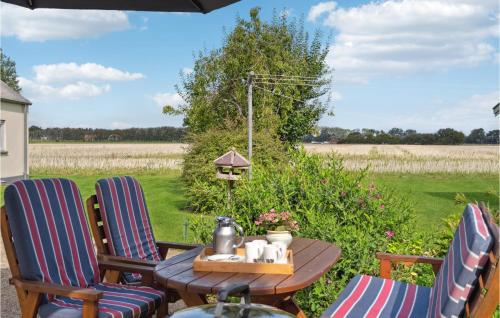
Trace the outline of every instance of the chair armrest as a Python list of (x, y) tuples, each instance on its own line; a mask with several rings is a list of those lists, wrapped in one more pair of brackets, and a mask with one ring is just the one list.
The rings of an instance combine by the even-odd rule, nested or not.
[(109, 261), (135, 265), (155, 267), (158, 263), (158, 262), (150, 260), (140, 259), (131, 258), (120, 256), (116, 256), (104, 254), (98, 254), (98, 259), (104, 259), (105, 261)]
[(169, 249), (190, 250), (200, 246), (200, 245), (195, 244), (181, 243), (172, 242), (160, 241), (156, 241), (156, 243), (162, 257), (165, 258), (167, 254)]
[(133, 263), (121, 262), (116, 260), (114, 256), (104, 255), (100, 254), (98, 260), (98, 264), (100, 269), (105, 270), (113, 270), (123, 272), (132, 272), (139, 273), (143, 275), (152, 275), (154, 271), (154, 267), (150, 266), (140, 265)]
[(376, 253), (376, 258), (380, 260), (380, 277), (390, 279), (391, 277), (392, 263), (399, 263), (409, 265), (419, 263), (429, 264), (432, 265), (433, 270), (436, 275), (444, 259), (431, 257), (410, 255), (404, 255), (385, 253)]
[(30, 281), (22, 280), (15, 278), (11, 278), (9, 283), (16, 287), (31, 292), (42, 294), (50, 294), (54, 295), (70, 297), (87, 301), (94, 302), (98, 301), (101, 297), (103, 292), (90, 288), (84, 288), (72, 286), (65, 286), (57, 284), (41, 282), (37, 281)]

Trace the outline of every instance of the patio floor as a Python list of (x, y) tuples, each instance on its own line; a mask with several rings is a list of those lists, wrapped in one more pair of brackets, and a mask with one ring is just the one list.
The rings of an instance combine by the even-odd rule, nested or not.
[[(1, 283), (0, 296), (1, 300), (0, 305), (0, 317), (5, 318), (16, 318), (21, 316), (17, 296), (14, 287), (8, 284), (8, 280), (11, 276), (10, 270), (8, 264), (6, 257), (4, 248), (1, 243), (0, 254), (0, 268), (1, 270), (0, 275)], [(169, 304), (169, 314), (185, 307), (184, 303), (180, 300), (174, 304)], [(169, 257), (174, 256), (169, 253)]]

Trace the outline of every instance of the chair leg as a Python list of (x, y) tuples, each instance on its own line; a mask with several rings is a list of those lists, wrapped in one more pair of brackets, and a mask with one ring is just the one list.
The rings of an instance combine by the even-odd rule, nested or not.
[(98, 316), (98, 305), (97, 301), (85, 301), (83, 305), (82, 312), (82, 318), (97, 318)]
[(156, 315), (157, 318), (162, 318), (167, 317), (168, 313), (168, 301), (165, 300), (160, 306), (157, 310)]
[(40, 304), (41, 298), (42, 295), (40, 293), (32, 292), (28, 292), (26, 297), (23, 302), (22, 307), (21, 305), (22, 318), (36, 318), (38, 312), (38, 308)]

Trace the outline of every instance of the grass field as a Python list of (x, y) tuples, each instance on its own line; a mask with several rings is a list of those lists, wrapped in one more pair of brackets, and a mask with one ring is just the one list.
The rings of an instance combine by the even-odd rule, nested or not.
[[(182, 211), (186, 203), (183, 194), (182, 185), (179, 178), (180, 172), (173, 172), (167, 173), (163, 173), (155, 175), (139, 175), (135, 176), (141, 184), (144, 190), (147, 202), (151, 220), (156, 238), (160, 240), (180, 241), (184, 241), (184, 223), (186, 219), (186, 213)], [(76, 182), (81, 192), (83, 200), (95, 193), (94, 187), (96, 181), (100, 178), (113, 176), (113, 174), (103, 174), (99, 175), (84, 176), (74, 175), (68, 177)], [(34, 173), (31, 178), (64, 177), (63, 175), (45, 174), (38, 174)], [(0, 200), (3, 205), (3, 189), (0, 196)]]
[(492, 175), (430, 174), (429, 174), (375, 174), (369, 177), (376, 183), (384, 185), (393, 189), (397, 192), (411, 199), (417, 212), (417, 225), (420, 231), (432, 231), (443, 224), (441, 220), (448, 215), (463, 212), (464, 205), (456, 205), (454, 199), (457, 193), (463, 193), (468, 200), (468, 202), (481, 201), (488, 203), (492, 211), (497, 211), (499, 208), (499, 200), (498, 196), (499, 190), (499, 175)]
[[(358, 169), (370, 163), (372, 170), (369, 179), (375, 183), (387, 186), (412, 200), (417, 213), (417, 230), (432, 231), (441, 225), (441, 219), (450, 214), (462, 212), (463, 206), (456, 205), (454, 199), (457, 193), (463, 193), (469, 201), (487, 201), (494, 210), (498, 210), (499, 201), (498, 146), (439, 146), (365, 145), (306, 145), (306, 150), (317, 153), (327, 153), (334, 151), (344, 159), (348, 169)], [(67, 177), (73, 179), (80, 187), (84, 200), (92, 193), (95, 181), (102, 177), (126, 174), (136, 176), (144, 187), (154, 229), (158, 239), (182, 241), (184, 237), (184, 223), (187, 218), (187, 212), (182, 211), (186, 204), (180, 176), (180, 167), (187, 144), (61, 144), (30, 144), (30, 164), (33, 178), (46, 177)], [(3, 204), (3, 190), (0, 197)]]

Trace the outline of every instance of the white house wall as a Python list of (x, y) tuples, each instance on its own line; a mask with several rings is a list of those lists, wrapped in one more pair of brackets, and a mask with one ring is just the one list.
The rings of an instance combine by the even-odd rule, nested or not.
[(0, 114), (0, 119), (5, 121), (6, 147), (7, 153), (0, 155), (0, 177), (3, 181), (8, 180), (8, 181), (23, 178), (25, 171), (25, 140), (27, 132), (25, 125), (25, 107), (29, 107), (24, 105), (12, 103), (5, 101), (1, 101)]

